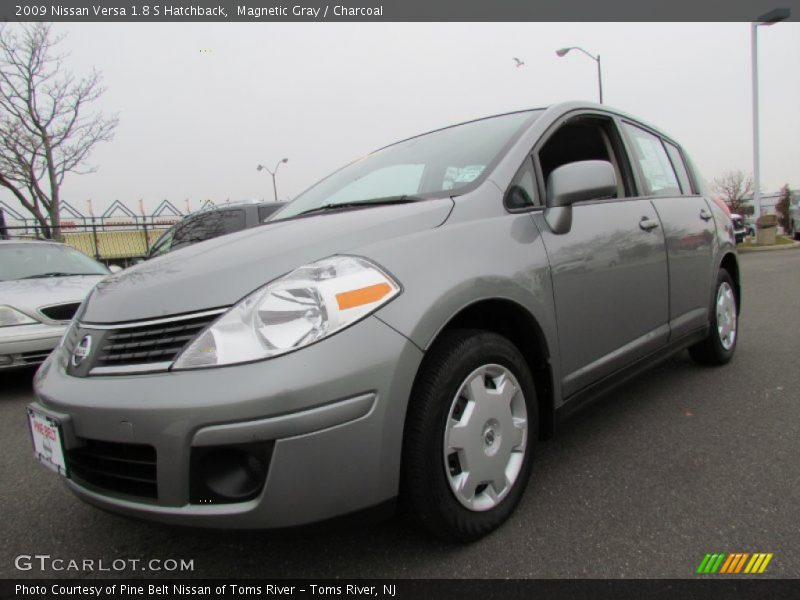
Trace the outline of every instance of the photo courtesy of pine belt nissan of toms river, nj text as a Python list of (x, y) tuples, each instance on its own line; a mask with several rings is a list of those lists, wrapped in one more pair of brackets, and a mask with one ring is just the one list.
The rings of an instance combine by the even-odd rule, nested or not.
[(34, 384), (37, 400), (27, 407), (36, 452), (81, 499), (106, 510), (168, 523), (221, 528), (275, 528), (302, 525), (400, 501), (435, 535), (468, 542), (493, 531), (511, 515), (529, 482), (537, 441), (551, 435), (559, 421), (590, 400), (674, 352), (687, 349), (698, 364), (722, 365), (735, 353), (741, 294), (733, 228), (727, 210), (709, 197), (686, 152), (674, 140), (638, 120), (601, 105), (575, 102), (490, 117), (434, 131), (385, 147), (331, 174), (275, 213), (265, 225), (187, 246), (102, 279), (83, 303), (59, 345), (37, 372)]

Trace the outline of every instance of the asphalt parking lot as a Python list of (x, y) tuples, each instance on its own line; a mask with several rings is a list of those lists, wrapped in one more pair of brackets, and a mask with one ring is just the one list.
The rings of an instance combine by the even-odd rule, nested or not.
[(376, 578), (469, 577), (691, 577), (707, 552), (771, 552), (775, 555), (763, 577), (800, 577), (800, 325), (797, 308), (800, 295), (800, 250), (742, 255), (744, 302), (737, 354), (730, 365), (714, 369), (696, 367), (684, 352), (580, 413), (538, 449), (538, 459), (526, 494), (513, 518), (495, 534), (470, 546), (453, 546), (433, 540), (404, 518), (322, 530), (288, 533), (203, 531), (150, 524), (103, 513), (76, 500), (54, 474), (39, 466), (32, 457), (24, 407), (32, 399), (31, 372), (0, 375), (0, 437), (4, 445), (0, 465), (0, 500), (3, 534), (0, 549), (0, 577), (85, 577), (84, 572), (16, 571), (14, 557), (24, 554), (45, 554), (66, 559), (194, 559), (193, 573), (127, 572), (134, 576)]

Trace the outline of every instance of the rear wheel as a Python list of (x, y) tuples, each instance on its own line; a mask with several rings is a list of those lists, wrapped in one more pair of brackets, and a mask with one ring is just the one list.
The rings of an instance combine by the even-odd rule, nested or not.
[(729, 362), (735, 351), (738, 335), (738, 313), (737, 300), (734, 282), (727, 270), (721, 269), (718, 274), (713, 302), (710, 308), (710, 330), (707, 338), (689, 348), (690, 355), (698, 363), (710, 365), (721, 365)]
[(411, 509), (427, 528), (443, 539), (463, 542), (475, 540), (495, 530), (510, 516), (523, 494), (532, 463), (532, 453), (538, 430), (537, 405), (534, 384), (527, 364), (517, 348), (506, 338), (490, 332), (475, 330), (458, 330), (445, 333), (429, 352), (416, 383), (407, 418), (403, 460), (403, 494)]

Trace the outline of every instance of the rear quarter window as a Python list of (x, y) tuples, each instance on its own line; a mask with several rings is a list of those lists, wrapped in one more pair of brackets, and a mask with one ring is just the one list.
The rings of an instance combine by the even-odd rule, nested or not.
[(671, 161), (673, 167), (678, 178), (682, 193), (685, 195), (689, 195), (693, 194), (693, 190), (686, 166), (681, 153), (679, 149), (669, 142), (664, 141), (664, 145)]

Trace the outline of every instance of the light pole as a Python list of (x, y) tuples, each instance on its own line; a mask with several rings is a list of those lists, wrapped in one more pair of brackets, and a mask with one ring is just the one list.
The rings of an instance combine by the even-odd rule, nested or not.
[(278, 198), (277, 199), (276, 176), (277, 172), (280, 165), (288, 162), (288, 158), (284, 158), (277, 162), (273, 170), (271, 170), (267, 167), (260, 164), (256, 166), (258, 171), (266, 170), (272, 176), (274, 195), (274, 201), (277, 202)]
[(597, 63), (598, 82), (599, 92), (599, 101), (601, 105), (603, 103), (603, 99), (602, 76), (600, 55), (595, 56), (580, 47), (565, 47), (556, 51), (556, 53), (559, 57), (563, 57), (571, 50), (578, 50), (589, 57)]
[(761, 214), (760, 171), (759, 138), (759, 116), (758, 93), (758, 68), (757, 45), (757, 32), (759, 26), (769, 26), (786, 19), (790, 16), (790, 10), (786, 8), (779, 8), (771, 11), (759, 17), (757, 21), (751, 23), (751, 51), (752, 73), (753, 141), (753, 167), (754, 187), (753, 196), (754, 216), (756, 220)]

